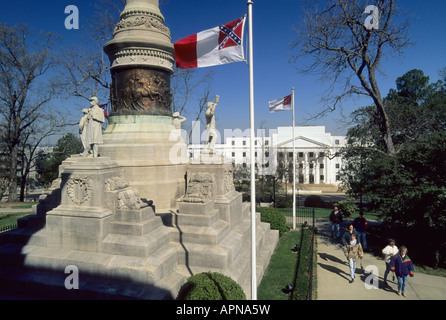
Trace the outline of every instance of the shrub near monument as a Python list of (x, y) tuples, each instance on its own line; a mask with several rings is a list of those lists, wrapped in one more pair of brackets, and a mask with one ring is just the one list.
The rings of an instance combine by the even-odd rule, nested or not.
[(180, 290), (178, 295), (177, 300), (246, 300), (246, 297), (241, 287), (231, 278), (222, 274), (214, 272), (205, 272), (190, 277)]
[(286, 231), (287, 233), (288, 229), (286, 225), (286, 219), (284, 215), (278, 210), (274, 208), (270, 208), (262, 207), (264, 208), (259, 208), (255, 209), (261, 214), (261, 221), (264, 222), (269, 223), (271, 229), (279, 231), (279, 235), (282, 236)]

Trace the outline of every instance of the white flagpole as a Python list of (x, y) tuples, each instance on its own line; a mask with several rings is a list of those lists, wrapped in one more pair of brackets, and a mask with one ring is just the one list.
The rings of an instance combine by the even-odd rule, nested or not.
[(253, 44), (252, 21), (252, 9), (253, 1), (251, 0), (247, 0), (248, 10), (249, 44), (249, 79), (250, 83), (249, 88), (250, 114), (250, 155), (251, 163), (250, 167), (251, 173), (251, 198), (250, 196), (251, 204), (251, 300), (257, 300), (257, 287), (256, 264), (256, 207), (255, 184), (255, 162), (254, 145), (255, 136), (254, 125), (255, 127), (254, 118), (254, 107), (253, 62)]
[(293, 122), (293, 229), (296, 229), (296, 198), (295, 191), (296, 186), (295, 182), (296, 172), (295, 149), (295, 118), (294, 97), (294, 86), (292, 89), (292, 102)]

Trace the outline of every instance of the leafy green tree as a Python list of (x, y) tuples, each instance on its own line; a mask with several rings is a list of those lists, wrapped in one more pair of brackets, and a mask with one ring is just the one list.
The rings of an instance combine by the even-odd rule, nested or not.
[(373, 207), (381, 212), (383, 218), (390, 221), (399, 222), (415, 234), (430, 235), (423, 242), (423, 247), (430, 263), (436, 266), (446, 263), (446, 241), (443, 235), (446, 230), (446, 159), (446, 126), (445, 122), (446, 96), (443, 82), (429, 83), (429, 79), (421, 70), (412, 70), (396, 80), (397, 88), (390, 91), (385, 100), (392, 122), (392, 135), (395, 143), (396, 155), (392, 156), (385, 152), (385, 146), (380, 144), (376, 119), (373, 109), (368, 107), (362, 108), (354, 113), (356, 125), (348, 131), (348, 146), (343, 150), (346, 163), (341, 173), (341, 178), (347, 187), (349, 194), (356, 197), (362, 195), (367, 198)]
[(47, 186), (51, 185), (52, 181), (58, 177), (59, 167), (61, 163), (71, 155), (78, 154), (82, 152), (83, 148), (81, 140), (72, 133), (68, 133), (57, 141), (57, 143), (52, 152), (45, 157), (41, 157), (38, 162), (38, 171), (40, 175), (40, 179), (39, 180), (43, 185)]
[(245, 191), (247, 190), (243, 190), (243, 185), (245, 184), (249, 185), (250, 177), (250, 172), (248, 168), (244, 167), (241, 165), (237, 165), (233, 164), (233, 182), (237, 191), (242, 192), (240, 191)]

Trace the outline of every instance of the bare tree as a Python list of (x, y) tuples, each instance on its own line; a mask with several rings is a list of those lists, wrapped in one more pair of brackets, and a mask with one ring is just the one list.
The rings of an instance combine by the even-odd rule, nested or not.
[(201, 85), (208, 83), (212, 79), (213, 75), (213, 71), (209, 71), (205, 73), (201, 76), (196, 69), (183, 69), (175, 68), (172, 77), (172, 81), (171, 86), (173, 93), (172, 112), (177, 112), (182, 113), (188, 104), (190, 99), (195, 93), (195, 89)]
[[(9, 202), (17, 201), (17, 178), (21, 146), (30, 142), (30, 137), (36, 132), (32, 130), (38, 123), (43, 124), (45, 116), (52, 115), (47, 108), (48, 103), (57, 96), (57, 84), (51, 81), (50, 75), (55, 66), (55, 59), (52, 55), (51, 49), (55, 43), (56, 38), (52, 33), (35, 35), (27, 26), (23, 25), (10, 26), (0, 23), (0, 120), (1, 138), (6, 146), (8, 153), (8, 179), (10, 183), (9, 188)], [(58, 122), (57, 127), (63, 123)]]
[(100, 101), (109, 101), (109, 93), (111, 82), (110, 67), (108, 58), (103, 50), (103, 44), (107, 41), (111, 39), (115, 27), (119, 20), (120, 14), (125, 6), (125, 0), (101, 0), (92, 4), (93, 13), (91, 19), (87, 21), (87, 26), (82, 29), (83, 42), (66, 49), (61, 56), (61, 63), (66, 71), (62, 75), (65, 86), (66, 93), (71, 96), (82, 98), (87, 100), (93, 96), (97, 96)]
[[(294, 45), (298, 50), (295, 60), (299, 64), (301, 57), (310, 57), (312, 63), (300, 70), (304, 73), (315, 73), (321, 75), (321, 79), (330, 82), (329, 88), (323, 96), (334, 98), (333, 105), (325, 111), (334, 110), (338, 104), (343, 98), (354, 95), (369, 96), (373, 101), (379, 124), (380, 133), (386, 147), (386, 152), (390, 155), (395, 155), (396, 153), (390, 129), (390, 120), (387, 114), (376, 75), (384, 56), (394, 54), (400, 54), (404, 48), (411, 44), (407, 36), (407, 20), (397, 19), (398, 13), (395, 0), (377, 0), (373, 1), (357, 0), (329, 0), (324, 8), (318, 8), (318, 2), (308, 1), (304, 4), (305, 17), (302, 26), (297, 30), (298, 38)], [(364, 12), (369, 5), (374, 5), (379, 15), (379, 25), (371, 29), (365, 22), (371, 12)], [(335, 89), (341, 83), (343, 87), (340, 94), (334, 94)]]
[(198, 110), (196, 113), (196, 117), (192, 124), (188, 137), (188, 143), (193, 143), (195, 142), (191, 141), (191, 137), (195, 127), (196, 122), (202, 122), (204, 123), (201, 118), (204, 109), (205, 109), (210, 98), (211, 91), (210, 86), (209, 86), (204, 89), (203, 94), (198, 100)]
[(19, 146), (19, 156), (20, 162), (19, 169), (19, 178), (20, 192), (19, 201), (25, 201), (25, 192), (29, 175), (31, 171), (35, 166), (38, 155), (38, 148), (43, 140), (51, 136), (62, 133), (67, 125), (73, 125), (74, 123), (63, 122), (68, 119), (63, 119), (65, 115), (61, 115), (57, 110), (51, 110), (51, 108), (47, 108), (44, 113), (40, 113), (39, 120), (32, 123), (23, 133)]
[(62, 56), (61, 63), (65, 71), (62, 75), (65, 90), (67, 94), (75, 97), (79, 97), (88, 100), (93, 96), (97, 96), (100, 101), (107, 101), (109, 97), (109, 92), (111, 85), (111, 81), (108, 58), (104, 54), (101, 46), (90, 46), (84, 45), (81, 50), (73, 48), (66, 50)]
[[(103, 44), (112, 38), (113, 32), (120, 18), (120, 14), (123, 10), (126, 4), (126, 0), (101, 0), (93, 4), (94, 12), (87, 28), (84, 28), (84, 44), (67, 49), (63, 55), (63, 64), (66, 71), (63, 75), (65, 81), (67, 93), (72, 96), (88, 99), (92, 96), (98, 96), (101, 101), (109, 100), (109, 90), (111, 86), (111, 80), (109, 60), (103, 50)], [(174, 72), (171, 78), (171, 87), (173, 96), (172, 103), (172, 112), (178, 112), (182, 114), (187, 110), (195, 115), (198, 114), (197, 119), (198, 120), (204, 105), (200, 101), (197, 108), (190, 108), (191, 98), (198, 96), (196, 92), (199, 87), (208, 85), (213, 75), (212, 71), (203, 73), (190, 69), (180, 69), (174, 68)], [(206, 89), (203, 94), (207, 98), (206, 93)]]

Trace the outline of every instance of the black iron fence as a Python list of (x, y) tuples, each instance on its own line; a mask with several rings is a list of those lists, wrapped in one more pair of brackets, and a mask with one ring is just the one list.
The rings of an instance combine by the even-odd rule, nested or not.
[[(315, 227), (315, 208), (297, 207), (295, 211), (294, 218), (292, 210), (288, 210), (284, 213), (286, 218), (287, 225), (293, 225), (293, 221), (295, 218), (295, 224), (297, 228), (302, 228), (302, 241), (304, 241), (303, 233), (308, 229), (311, 233), (311, 251), (309, 265), (308, 269), (309, 271), (309, 280), (306, 300), (312, 300), (313, 296), (313, 289), (314, 267), (314, 251), (315, 235), (317, 231)], [(303, 243), (300, 244), (303, 245)]]
[(315, 211), (313, 207), (312, 209), (312, 223), (311, 250), (310, 262), (309, 271), (310, 269), (309, 276), (309, 287), (307, 293), (307, 300), (312, 300), (313, 296), (313, 281), (314, 269), (313, 271), (314, 263), (314, 256), (315, 252), (314, 251), (315, 235), (317, 231), (315, 225)]
[(2, 233), (10, 230), (15, 229), (17, 228), (17, 224), (14, 224), (10, 225), (0, 226), (0, 233)]
[[(313, 226), (314, 222), (313, 223), (314, 217), (314, 208), (297, 207), (295, 212), (296, 226), (298, 227), (303, 225), (308, 226)], [(292, 225), (293, 223), (293, 214), (292, 210), (285, 213), (284, 212), (287, 224), (288, 225)]]

